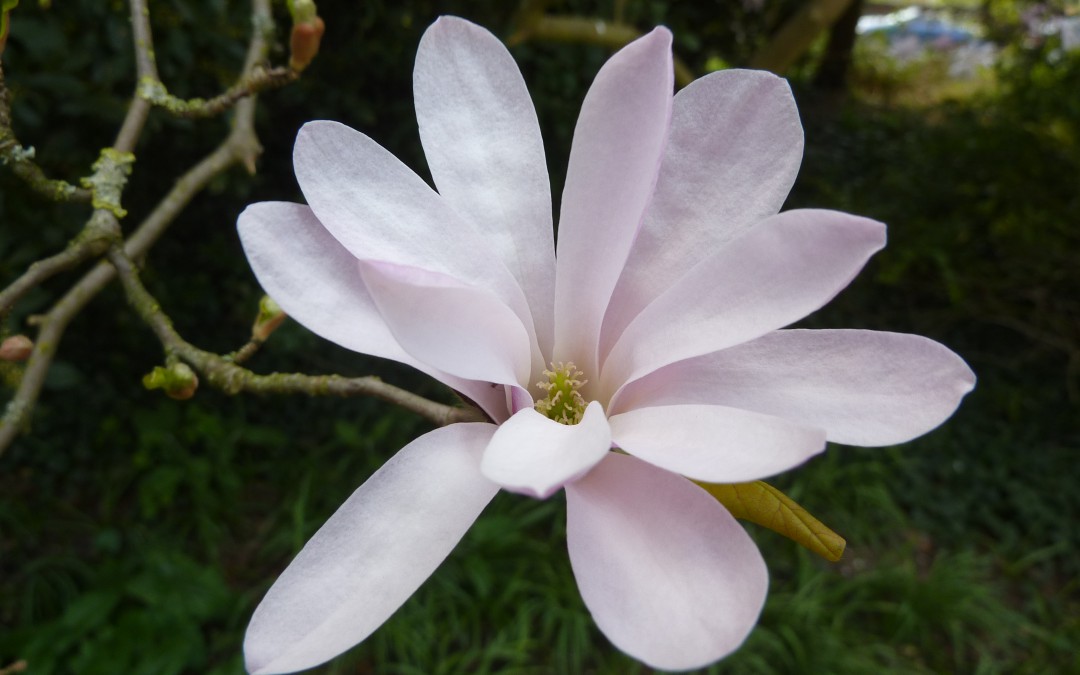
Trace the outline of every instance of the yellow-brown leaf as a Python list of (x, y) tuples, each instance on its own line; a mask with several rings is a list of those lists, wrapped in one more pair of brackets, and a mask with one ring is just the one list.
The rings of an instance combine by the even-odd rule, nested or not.
[(838, 561), (842, 555), (847, 542), (779, 490), (761, 481), (751, 483), (727, 484), (698, 483), (730, 511), (737, 518), (750, 521), (770, 529), (793, 540), (813, 552), (832, 562)]

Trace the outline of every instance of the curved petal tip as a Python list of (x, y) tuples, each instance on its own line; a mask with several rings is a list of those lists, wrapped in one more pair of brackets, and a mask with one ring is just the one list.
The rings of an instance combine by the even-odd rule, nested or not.
[(581, 422), (575, 425), (561, 424), (544, 416), (532, 408), (523, 409), (499, 427), (485, 451), (481, 465), (481, 472), (490, 480), (511, 491), (542, 499), (546, 498), (568, 483), (583, 476), (606, 456), (611, 446), (611, 430), (600, 403), (593, 401), (586, 409)]

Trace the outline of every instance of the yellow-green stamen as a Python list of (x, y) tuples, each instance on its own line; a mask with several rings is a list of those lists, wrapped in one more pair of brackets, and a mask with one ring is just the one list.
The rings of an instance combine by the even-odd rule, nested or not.
[(572, 362), (560, 363), (552, 362), (550, 370), (544, 370), (543, 374), (548, 378), (547, 382), (538, 382), (537, 386), (547, 392), (547, 396), (535, 403), (534, 408), (542, 414), (559, 423), (570, 425), (576, 424), (581, 421), (586, 405), (585, 401), (579, 390), (588, 381), (579, 378), (583, 374)]

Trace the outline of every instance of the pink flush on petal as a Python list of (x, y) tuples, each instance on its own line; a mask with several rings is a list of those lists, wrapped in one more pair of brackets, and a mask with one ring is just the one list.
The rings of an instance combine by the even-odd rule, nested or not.
[(798, 113), (787, 82), (766, 72), (731, 70), (706, 75), (673, 96), (671, 33), (659, 27), (611, 56), (586, 94), (574, 134), (555, 247), (550, 188), (539, 125), (526, 85), (510, 54), (493, 34), (462, 19), (443, 17), (427, 30), (418, 48), (413, 83), (420, 136), (437, 191), (369, 137), (337, 122), (309, 122), (297, 136), (293, 163), (307, 205), (272, 202), (251, 205), (238, 219), (239, 234), (255, 276), (283, 310), (322, 337), (354, 351), (399, 361), (429, 374), (481, 408), (491, 423), (454, 425), (420, 436), (372, 475), (310, 541), (265, 596), (248, 627), (244, 654), (251, 673), (288, 673), (319, 665), (368, 637), (431, 575), (499, 488), (541, 499), (566, 488), (568, 551), (585, 606), (615, 647), (657, 669), (680, 670), (706, 666), (736, 650), (756, 623), (767, 591), (767, 569), (751, 539), (721, 504), (693, 481), (744, 483), (791, 469), (824, 450), (826, 439), (876, 446), (914, 438), (944, 422), (974, 385), (974, 375), (959, 356), (925, 337), (867, 331), (809, 331), (784, 329), (834, 298), (885, 243), (884, 224), (827, 209), (779, 212), (800, 166), (803, 138)]

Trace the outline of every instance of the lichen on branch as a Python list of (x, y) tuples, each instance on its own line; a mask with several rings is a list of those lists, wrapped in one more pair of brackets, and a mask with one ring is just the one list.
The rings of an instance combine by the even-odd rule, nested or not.
[[(251, 87), (244, 78), (255, 78), (266, 59), (273, 30), (273, 20), (269, 0), (252, 0), (252, 32), (238, 86), (247, 92), (235, 100), (236, 112), (229, 135), (216, 148), (177, 179), (173, 187), (122, 244), (122, 250), (128, 257), (141, 258), (153, 246), (184, 208), (214, 177), (238, 163), (253, 173), (256, 159), (261, 149), (254, 131), (254, 93), (260, 85)], [(0, 454), (28, 427), (32, 412), (60, 343), (69, 324), (116, 275), (115, 268), (103, 261), (86, 273), (45, 313), (39, 317), (33, 351), (22, 372), (14, 395), (3, 410), (0, 420)], [(0, 315), (4, 314), (29, 290), (59, 272), (101, 255), (111, 242), (119, 246), (120, 231), (117, 216), (111, 208), (95, 209), (83, 230), (64, 251), (32, 264), (26, 272), (0, 292)], [(158, 80), (146, 0), (129, 0), (138, 80), (149, 77)], [(135, 94), (111, 148), (119, 154), (133, 151), (141, 135), (152, 104)], [(92, 191), (36, 179), (29, 182), (38, 191), (69, 195), (72, 200), (90, 201)], [(9, 132), (4, 138), (17, 144), (10, 132), (7, 98), (0, 70), (0, 126)], [(40, 179), (44, 175), (22, 152), (22, 161), (12, 166), (17, 174), (31, 172)], [(114, 200), (105, 195), (105, 204), (120, 207), (118, 194)]]
[(262, 66), (256, 66), (251, 72), (243, 77), (234, 85), (221, 94), (210, 99), (197, 98), (185, 99), (177, 97), (170, 93), (164, 83), (154, 76), (145, 76), (140, 79), (137, 94), (140, 98), (178, 117), (189, 118), (206, 118), (216, 116), (230, 109), (240, 100), (265, 90), (281, 87), (296, 80), (299, 74), (293, 69), (284, 67), (267, 68)]
[(95, 209), (110, 211), (116, 218), (124, 218), (128, 213), (121, 205), (121, 197), (135, 160), (135, 154), (109, 147), (101, 150), (99, 157), (92, 166), (93, 171), (92, 175), (81, 180), (83, 187), (90, 190), (92, 194), (91, 203)]

